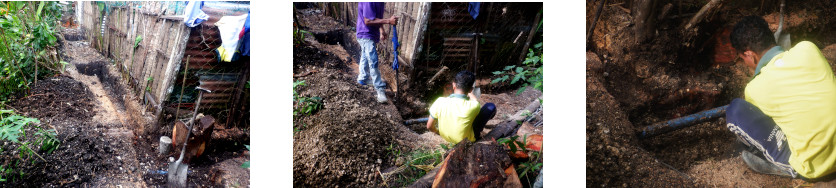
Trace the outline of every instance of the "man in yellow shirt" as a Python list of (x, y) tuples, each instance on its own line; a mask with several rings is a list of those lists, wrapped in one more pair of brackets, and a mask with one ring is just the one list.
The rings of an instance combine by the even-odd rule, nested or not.
[(749, 167), (758, 172), (807, 179), (815, 179), (832, 174), (836, 169), (836, 117), (836, 80), (830, 66), (818, 48), (811, 42), (803, 41), (788, 50), (776, 45), (775, 40), (767, 24), (761, 17), (747, 16), (737, 23), (730, 36), (733, 47), (737, 49), (745, 64), (755, 72), (753, 77), (746, 87), (744, 93), (746, 99), (734, 99), (729, 106), (726, 113), (727, 126), (749, 150), (740, 155)]
[(465, 139), (474, 142), (480, 138), (480, 134), (488, 120), (492, 119), (495, 115), (496, 109), (494, 103), (487, 103), (480, 108), (480, 103), (477, 96), (472, 93), (473, 85), (475, 78), (474, 74), (468, 71), (460, 71), (456, 76), (453, 84), (454, 93), (447, 97), (440, 97), (432, 104), (429, 110), (430, 114), (427, 123), (427, 129), (438, 134), (448, 142), (456, 144)]

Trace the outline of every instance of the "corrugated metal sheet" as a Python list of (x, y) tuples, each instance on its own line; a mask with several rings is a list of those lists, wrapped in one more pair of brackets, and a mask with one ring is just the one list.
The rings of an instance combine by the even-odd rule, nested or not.
[[(189, 61), (188, 68), (189, 74), (186, 81), (186, 89), (194, 88), (199, 82), (203, 88), (212, 88), (213, 92), (204, 94), (201, 103), (201, 109), (217, 109), (227, 108), (236, 89), (236, 84), (244, 66), (244, 62), (220, 62), (215, 52), (216, 48), (220, 47), (222, 41), (219, 30), (214, 24), (224, 16), (238, 16), (248, 13), (249, 5), (243, 4), (227, 4), (207, 4), (202, 9), (209, 17), (208, 21), (202, 22), (200, 26), (193, 28), (186, 45), (185, 56), (191, 56)], [(176, 83), (183, 84), (182, 71)], [(184, 97), (184, 99), (188, 98), (193, 100), (185, 100), (181, 102), (194, 101), (193, 98)], [(200, 77), (195, 77), (193, 73), (199, 73)], [(172, 95), (174, 100), (179, 94), (179, 93)], [(183, 95), (194, 95), (194, 93), (187, 93)]]

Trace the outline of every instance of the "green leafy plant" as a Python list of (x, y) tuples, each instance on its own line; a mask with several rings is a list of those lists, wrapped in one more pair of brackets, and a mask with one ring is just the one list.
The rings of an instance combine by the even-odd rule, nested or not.
[(154, 79), (153, 77), (150, 77), (146, 78), (146, 86), (145, 90), (150, 92), (151, 90), (151, 84), (153, 83)]
[[(537, 151), (530, 151), (524, 146), (527, 141), (527, 135), (525, 135), (522, 142), (516, 140), (520, 136), (513, 136), (509, 138), (501, 138), (497, 140), (497, 142), (510, 148), (511, 153), (516, 153), (517, 151), (521, 151), (527, 153), (529, 158), (525, 161), (520, 163), (517, 167), (516, 170), (521, 180), (529, 175), (538, 172), (542, 168), (541, 153)], [(531, 185), (530, 178), (525, 178)]]
[[(37, 152), (39, 151), (49, 154), (56, 150), (60, 146), (60, 142), (57, 138), (57, 132), (53, 129), (46, 130), (39, 126), (40, 122), (39, 120), (15, 114), (10, 110), (0, 110), (0, 140), (7, 141), (15, 145), (18, 152), (18, 156), (7, 164), (0, 167), (0, 181), (7, 181), (8, 177), (16, 175), (21, 177), (26, 174), (22, 171), (16, 171), (18, 163), (37, 162), (31, 158), (34, 156), (43, 161), (47, 161)], [(31, 135), (27, 135), (27, 128), (35, 133)], [(39, 148), (38, 151), (33, 150), (32, 148)]]
[(449, 151), (452, 147), (453, 149), (454, 144), (450, 143), (441, 143), (443, 144), (439, 144), (441, 148), (445, 151)]
[(534, 45), (533, 49), (530, 48), (526, 59), (522, 62), (523, 66), (510, 65), (505, 67), (500, 71), (495, 71), (491, 73), (498, 78), (491, 80), (491, 84), (504, 83), (510, 80), (509, 84), (513, 85), (519, 82), (523, 83), (517, 91), (517, 95), (523, 92), (527, 86), (530, 86), (541, 91), (543, 86), (542, 47), (543, 43), (541, 42)]
[[(250, 168), (250, 162), (249, 160), (245, 162), (240, 166), (243, 168)], [(244, 145), (249, 152), (250, 150), (250, 145)]]
[(301, 115), (309, 115), (322, 108), (322, 99), (319, 97), (309, 97), (299, 96), (297, 91), (297, 87), (306, 85), (304, 80), (299, 81), (294, 81), (293, 86), (293, 90), (294, 110), (293, 112), (294, 116)]
[(386, 150), (390, 156), (391, 155), (397, 157), (401, 155), (401, 150), (397, 148), (398, 147), (393, 144), (395, 143), (391, 143), (386, 149)]
[(297, 103), (299, 106), (296, 111), (300, 113), (305, 115), (309, 115), (322, 108), (322, 99), (319, 97), (300, 97)]
[[(520, 179), (522, 179), (528, 175), (531, 174), (538, 172), (542, 167), (543, 163), (541, 161), (540, 163), (541, 153), (536, 151), (532, 151), (530, 155), (529, 161), (523, 162), (516, 169)], [(527, 181), (530, 178), (526, 178)], [(529, 184), (531, 184), (530, 181)]]
[(306, 36), (307, 35), (311, 34), (310, 32), (300, 29), (296, 23), (294, 21), (294, 32), (293, 36), (294, 42), (294, 46), (297, 46), (303, 43)]
[(142, 40), (143, 39), (141, 35), (139, 35), (135, 38), (135, 42), (133, 48), (135, 49), (137, 48), (139, 44)]
[[(321, 97), (310, 97), (300, 96), (297, 90), (302, 86), (305, 86), (305, 80), (293, 81), (293, 113), (294, 123), (293, 127), (294, 131), (294, 135), (302, 130), (296, 125), (297, 121), (296, 121), (298, 116), (310, 115), (321, 109), (323, 105)], [(302, 126), (306, 128), (308, 126), (302, 122)]]
[(512, 153), (519, 151), (527, 152), (527, 150), (525, 146), (525, 139), (527, 138), (523, 138), (523, 142), (517, 141), (518, 136), (513, 136), (509, 138), (501, 138), (497, 140), (498, 143), (509, 147)]
[(6, 100), (11, 94), (29, 89), (29, 83), (41, 77), (63, 70), (55, 46), (57, 45), (56, 26), (61, 16), (61, 11), (58, 2), (0, 2), (0, 8), (7, 11), (0, 13), (0, 100)]

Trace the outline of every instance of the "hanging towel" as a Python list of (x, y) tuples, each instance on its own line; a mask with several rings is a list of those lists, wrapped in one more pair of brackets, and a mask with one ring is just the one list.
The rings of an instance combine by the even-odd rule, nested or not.
[(473, 18), (475, 20), (479, 14), (480, 8), (480, 2), (470, 2), (468, 5), (468, 10), (470, 14)]
[(201, 9), (203, 5), (203, 1), (188, 1), (190, 2), (186, 5), (184, 17), (184, 22), (186, 26), (190, 27), (194, 27), (205, 21), (209, 19), (209, 16), (202, 11)]
[(238, 16), (224, 16), (217, 22), (215, 24), (220, 32), (222, 43), (218, 50), (220, 55), (220, 59), (225, 62), (231, 62), (233, 56), (237, 49), (240, 31), (243, 29), (244, 25), (249, 14)]

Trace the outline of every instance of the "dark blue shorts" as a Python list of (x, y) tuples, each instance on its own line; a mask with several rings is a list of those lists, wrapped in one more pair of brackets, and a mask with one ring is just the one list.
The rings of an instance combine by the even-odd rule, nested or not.
[(755, 149), (761, 153), (767, 161), (790, 173), (793, 177), (797, 177), (797, 172), (794, 171), (788, 162), (791, 153), (785, 135), (773, 120), (752, 104), (742, 99), (738, 98), (732, 101), (726, 112), (727, 128), (738, 137), (738, 140), (748, 147)]

